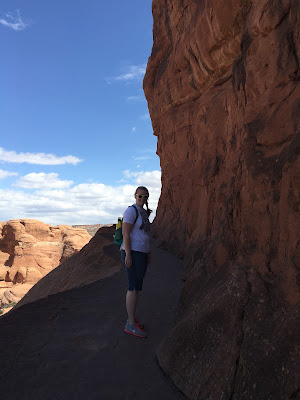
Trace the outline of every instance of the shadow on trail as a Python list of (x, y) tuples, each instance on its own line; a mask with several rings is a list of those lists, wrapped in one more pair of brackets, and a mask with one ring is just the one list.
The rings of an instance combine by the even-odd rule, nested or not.
[(184, 399), (158, 366), (155, 351), (160, 342), (167, 333), (171, 329), (182, 286), (181, 278), (182, 272), (180, 261), (165, 251), (152, 246), (152, 262), (145, 277), (143, 290), (139, 300), (138, 316), (144, 323), (149, 336), (146, 340), (123, 333), (126, 318), (125, 299), (127, 280), (123, 270), (112, 276), (89, 285), (59, 293), (23, 306), (0, 319), (0, 346), (1, 396), (3, 400), (71, 400), (82, 399), (93, 400), (160, 399), (169, 400)]

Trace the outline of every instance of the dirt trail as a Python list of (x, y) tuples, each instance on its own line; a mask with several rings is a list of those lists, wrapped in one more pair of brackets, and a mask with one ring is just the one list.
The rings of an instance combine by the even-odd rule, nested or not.
[(149, 337), (145, 340), (123, 333), (126, 316), (125, 303), (126, 279), (124, 270), (110, 277), (92, 284), (53, 295), (35, 302), (25, 305), (1, 318), (0, 323), (0, 383), (2, 400), (82, 400), (130, 400), (134, 399), (149, 400), (158, 399), (169, 400), (184, 399), (158, 366), (155, 354), (156, 348), (167, 332), (171, 329), (182, 285), (181, 278), (182, 271), (180, 261), (165, 251), (152, 246), (152, 262), (148, 269), (140, 301), (138, 316), (145, 324)]

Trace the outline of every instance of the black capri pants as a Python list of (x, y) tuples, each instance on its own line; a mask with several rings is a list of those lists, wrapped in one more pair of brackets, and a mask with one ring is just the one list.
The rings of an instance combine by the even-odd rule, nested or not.
[(132, 265), (129, 269), (125, 264), (125, 257), (126, 255), (125, 250), (121, 250), (121, 255), (122, 263), (125, 268), (127, 274), (128, 284), (128, 290), (131, 291), (135, 290), (142, 291), (143, 281), (145, 275), (147, 270), (148, 258), (148, 253), (136, 251), (131, 250), (132, 261)]

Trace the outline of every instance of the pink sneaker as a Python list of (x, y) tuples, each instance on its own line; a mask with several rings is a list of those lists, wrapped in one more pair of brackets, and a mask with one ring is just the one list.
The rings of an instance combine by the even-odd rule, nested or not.
[(140, 328), (142, 330), (144, 330), (144, 324), (141, 322), (140, 322), (136, 317), (135, 322), (139, 329)]
[(138, 337), (145, 338), (147, 337), (147, 333), (139, 328), (138, 327), (135, 323), (135, 325), (130, 325), (128, 321), (127, 321), (125, 326), (124, 331), (125, 332), (129, 334), (131, 334)]

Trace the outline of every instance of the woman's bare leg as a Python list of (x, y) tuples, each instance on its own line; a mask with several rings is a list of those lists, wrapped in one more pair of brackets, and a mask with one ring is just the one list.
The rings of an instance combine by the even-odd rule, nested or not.
[(130, 291), (128, 289), (126, 296), (126, 305), (128, 316), (129, 324), (132, 325), (135, 323), (136, 309), (138, 297), (138, 293), (136, 290)]

